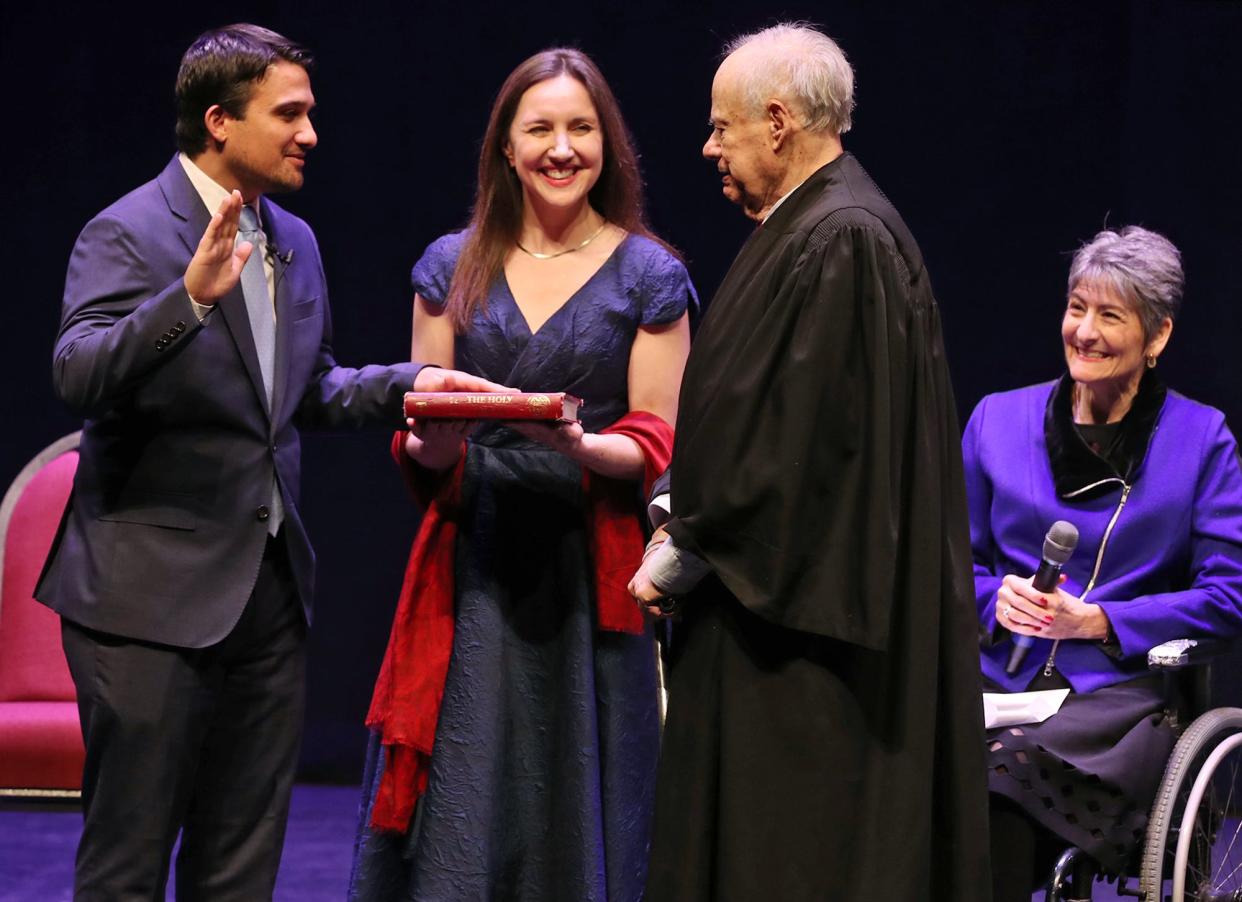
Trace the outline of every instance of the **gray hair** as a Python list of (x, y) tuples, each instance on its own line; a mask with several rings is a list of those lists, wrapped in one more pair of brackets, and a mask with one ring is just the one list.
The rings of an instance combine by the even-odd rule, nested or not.
[(1146, 338), (1155, 335), (1165, 318), (1175, 319), (1183, 296), (1184, 278), (1180, 252), (1168, 239), (1157, 233), (1138, 226), (1127, 226), (1118, 231), (1106, 230), (1100, 232), (1073, 255), (1067, 284), (1071, 293), (1080, 282), (1103, 283), (1112, 287), (1124, 301), (1132, 305), (1140, 317)]
[(854, 73), (846, 57), (836, 42), (809, 24), (795, 22), (780, 24), (736, 38), (726, 46), (726, 56), (745, 48), (763, 55), (764, 64), (748, 67), (742, 78), (743, 100), (752, 112), (758, 112), (768, 100), (775, 97), (789, 103), (808, 131), (815, 132), (827, 130), (839, 135), (849, 131), (854, 104)]

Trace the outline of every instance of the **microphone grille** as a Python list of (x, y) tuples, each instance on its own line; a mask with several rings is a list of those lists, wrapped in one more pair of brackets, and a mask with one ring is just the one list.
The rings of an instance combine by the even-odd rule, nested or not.
[(1057, 520), (1050, 528), (1045, 538), (1043, 549), (1043, 558), (1054, 563), (1065, 564), (1073, 554), (1079, 539), (1079, 534), (1077, 529), (1073, 524), (1063, 520)]

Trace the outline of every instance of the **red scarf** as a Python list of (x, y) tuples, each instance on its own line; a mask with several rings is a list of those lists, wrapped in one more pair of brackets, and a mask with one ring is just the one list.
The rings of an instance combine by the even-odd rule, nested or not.
[[(379, 734), (385, 751), (385, 768), (372, 811), (372, 829), (406, 832), (417, 799), (425, 792), (439, 712), (453, 643), (454, 621), (453, 566), (466, 448), (451, 472), (436, 475), (416, 465), (404, 452), (405, 431), (395, 434), (391, 450), (413, 495), (426, 509), (409, 558), (385, 656), (365, 723)], [(644, 630), (644, 616), (625, 588), (641, 562), (644, 540), (641, 517), (637, 516), (633, 482), (612, 479), (585, 471), (583, 481), (600, 629), (637, 634)], [(671, 460), (673, 430), (662, 418), (646, 412), (633, 410), (601, 433), (626, 435), (637, 443), (644, 456), (643, 497)]]

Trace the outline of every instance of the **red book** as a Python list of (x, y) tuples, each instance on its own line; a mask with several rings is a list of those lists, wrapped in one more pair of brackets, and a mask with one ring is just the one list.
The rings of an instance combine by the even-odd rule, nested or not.
[(567, 422), (577, 422), (579, 409), (583, 403), (579, 398), (565, 393), (515, 393), (459, 392), (407, 392), (404, 397), (404, 410), (407, 417), (421, 419), (533, 420)]

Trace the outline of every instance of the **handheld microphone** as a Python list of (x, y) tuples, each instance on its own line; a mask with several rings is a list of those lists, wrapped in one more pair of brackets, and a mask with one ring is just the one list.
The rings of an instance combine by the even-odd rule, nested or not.
[[(1048, 530), (1043, 545), (1041, 562), (1032, 580), (1032, 587), (1037, 591), (1043, 593), (1055, 591), (1063, 567), (1071, 557), (1078, 543), (1079, 535), (1077, 528), (1067, 521), (1057, 520)], [(1035, 637), (1018, 634), (1013, 634), (1013, 646), (1006, 667), (1006, 673), (1012, 675), (1019, 670), (1027, 653), (1034, 643)]]

